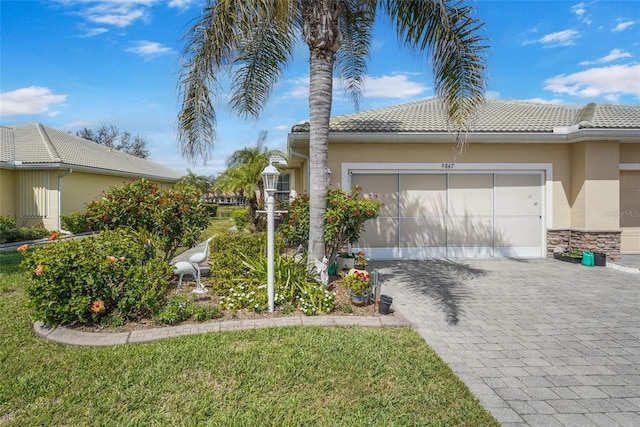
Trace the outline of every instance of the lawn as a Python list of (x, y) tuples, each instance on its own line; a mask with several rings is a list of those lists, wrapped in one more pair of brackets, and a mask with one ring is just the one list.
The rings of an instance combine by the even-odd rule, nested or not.
[(152, 343), (104, 348), (82, 348), (49, 343), (36, 338), (31, 332), (19, 263), (22, 255), (13, 251), (0, 253), (0, 405), (0, 426), (73, 425), (158, 425), (293, 426), (416, 425), (481, 426), (498, 424), (478, 403), (465, 386), (411, 328), (328, 328), (312, 327), (278, 328), (209, 334), (169, 339)]

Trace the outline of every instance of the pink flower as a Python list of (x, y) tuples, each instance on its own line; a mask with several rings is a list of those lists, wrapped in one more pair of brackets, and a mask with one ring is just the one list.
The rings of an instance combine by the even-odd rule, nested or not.
[(43, 265), (39, 264), (40, 265), (37, 265), (35, 272), (35, 274), (39, 276), (40, 275), (43, 273)]

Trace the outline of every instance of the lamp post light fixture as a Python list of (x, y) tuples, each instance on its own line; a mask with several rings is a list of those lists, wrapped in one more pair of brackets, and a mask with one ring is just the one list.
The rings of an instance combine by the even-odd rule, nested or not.
[(275, 203), (274, 196), (277, 186), (278, 178), (280, 174), (277, 168), (272, 165), (271, 158), (269, 164), (262, 172), (267, 209), (267, 225), (268, 237), (267, 260), (268, 264), (267, 269), (268, 281), (267, 285), (268, 301), (268, 312), (274, 312), (274, 234), (275, 230), (274, 219), (274, 207)]

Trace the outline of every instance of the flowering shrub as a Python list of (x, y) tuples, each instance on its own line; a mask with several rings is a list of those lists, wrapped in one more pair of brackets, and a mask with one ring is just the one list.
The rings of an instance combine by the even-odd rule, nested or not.
[[(383, 205), (375, 196), (366, 198), (361, 196), (361, 187), (354, 186), (351, 193), (347, 193), (341, 190), (329, 190), (327, 198), (327, 210), (324, 216), (324, 238), (329, 266), (335, 259), (340, 249), (349, 244), (355, 244), (364, 230), (364, 225), (368, 220), (377, 218), (379, 211)], [(288, 213), (279, 229), (287, 239), (291, 247), (308, 241), (309, 231), (309, 209), (308, 196), (304, 195), (293, 200)]]
[(368, 264), (365, 257), (366, 256), (365, 252), (360, 250), (356, 253), (356, 257), (354, 261), (354, 265), (357, 266), (362, 267), (366, 267)]
[(352, 294), (361, 296), (366, 294), (370, 291), (372, 282), (371, 280), (371, 276), (366, 270), (361, 270), (353, 269), (347, 274), (341, 272), (340, 274), (342, 278), (342, 283), (345, 288), (349, 290)]
[(198, 243), (202, 232), (208, 224), (209, 220), (205, 205), (200, 199), (198, 195), (187, 190), (180, 191), (172, 190), (160, 190), (157, 185), (145, 179), (131, 181), (121, 187), (113, 187), (105, 194), (103, 199), (94, 201), (89, 204), (85, 213), (90, 227), (95, 230), (111, 230), (119, 228), (129, 228), (133, 230), (145, 230), (155, 236), (154, 240), (164, 254), (163, 259), (168, 261), (174, 257), (176, 250), (180, 247), (191, 247)]
[(323, 286), (315, 286), (308, 286), (302, 291), (298, 297), (298, 302), (300, 310), (306, 315), (314, 315), (320, 313), (329, 313), (333, 311), (335, 307), (336, 294), (330, 292)]
[(77, 212), (66, 214), (62, 214), (61, 217), (62, 224), (64, 229), (74, 234), (86, 232), (90, 230), (88, 219), (83, 213)]
[(101, 322), (116, 312), (127, 320), (155, 314), (164, 302), (168, 293), (172, 274), (171, 265), (156, 258), (144, 262), (144, 246), (123, 231), (107, 231), (82, 239), (58, 241), (28, 252), (22, 247), (18, 249), (26, 256), (21, 265), (27, 273), (26, 295), (35, 318), (51, 325), (65, 324), (76, 322), (83, 324)]

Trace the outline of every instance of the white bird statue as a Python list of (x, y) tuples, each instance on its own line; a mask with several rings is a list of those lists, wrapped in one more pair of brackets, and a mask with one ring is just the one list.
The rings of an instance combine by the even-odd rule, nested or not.
[(183, 276), (186, 274), (190, 275), (199, 282), (198, 278), (198, 274), (193, 264), (189, 262), (180, 262), (176, 262), (173, 266), (174, 267), (173, 274), (179, 276), (178, 286), (177, 284), (177, 289), (178, 291), (181, 287)]
[(205, 245), (204, 252), (199, 252), (194, 254), (190, 256), (189, 261), (195, 268), (197, 272), (197, 288), (192, 292), (197, 293), (203, 293), (207, 292), (206, 288), (201, 284), (201, 276), (200, 263), (204, 262), (208, 259), (209, 253), (209, 248), (210, 242), (213, 237), (211, 237), (205, 241)]

